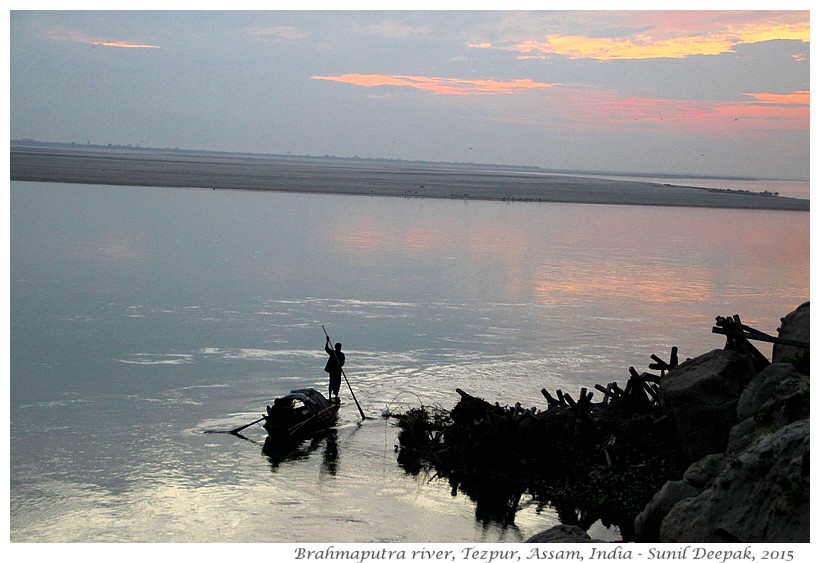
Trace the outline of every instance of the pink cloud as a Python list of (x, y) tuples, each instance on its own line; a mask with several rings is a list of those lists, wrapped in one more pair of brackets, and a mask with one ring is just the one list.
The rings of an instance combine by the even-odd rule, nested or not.
[(488, 79), (470, 79), (418, 76), (366, 74), (346, 74), (337, 76), (312, 76), (313, 79), (334, 81), (366, 87), (388, 86), (413, 88), (437, 94), (462, 96), (469, 95), (496, 94), (506, 94), (526, 90), (551, 88), (553, 84), (534, 81), (530, 79), (518, 79), (503, 81)]
[(158, 49), (159, 46), (154, 45), (113, 40), (108, 40), (92, 38), (80, 33), (74, 31), (61, 29), (51, 29), (45, 34), (50, 38), (54, 40), (65, 41), (110, 47), (137, 49)]

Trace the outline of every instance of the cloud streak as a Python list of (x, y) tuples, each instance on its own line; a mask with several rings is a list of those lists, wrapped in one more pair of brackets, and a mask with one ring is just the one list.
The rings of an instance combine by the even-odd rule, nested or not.
[(74, 31), (61, 29), (51, 29), (46, 34), (50, 39), (60, 41), (68, 41), (78, 43), (111, 47), (133, 49), (159, 49), (160, 47), (156, 45), (115, 40), (96, 39)]
[(436, 94), (462, 96), (496, 94), (508, 94), (521, 91), (536, 89), (547, 89), (553, 86), (549, 83), (539, 82), (529, 79), (517, 79), (504, 81), (489, 79), (467, 79), (448, 77), (411, 76), (397, 75), (367, 74), (345, 74), (336, 76), (325, 76), (313, 75), (311, 79), (332, 81), (366, 87), (397, 87), (412, 88)]

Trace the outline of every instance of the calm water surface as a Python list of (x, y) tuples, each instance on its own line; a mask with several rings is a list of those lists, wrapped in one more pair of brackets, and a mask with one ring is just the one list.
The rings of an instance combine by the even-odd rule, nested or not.
[[(629, 366), (646, 369), (650, 354), (666, 355), (676, 345), (684, 359), (724, 345), (711, 331), (715, 316), (736, 314), (757, 329), (776, 335), (779, 318), (809, 298), (809, 213), (425, 200), (11, 182), (10, 530), (12, 542), (516, 542), (559, 522), (552, 511), (523, 502), (512, 526), (446, 483), (408, 474), (396, 462), (397, 429), (378, 414), (386, 406), (397, 412), (421, 405), (454, 406), (457, 387), (494, 402), (546, 407), (540, 388), (577, 393), (580, 387), (626, 380)], [(362, 421), (345, 385), (339, 426), (331, 436), (279, 460), (262, 455), (264, 432), (257, 425), (245, 431), (246, 440), (205, 431), (233, 428), (258, 418), (272, 398), (298, 386), (325, 388), (322, 324), (348, 353), (347, 376), (368, 420)], [(605, 539), (618, 535), (600, 525), (590, 532)]]

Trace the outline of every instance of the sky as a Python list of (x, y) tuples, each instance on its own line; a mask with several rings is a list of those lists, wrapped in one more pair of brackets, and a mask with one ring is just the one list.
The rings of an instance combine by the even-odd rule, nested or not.
[(146, 10), (27, 11), (11, 9), (9, 18), (10, 54), (10, 138), (14, 139), (255, 153), (375, 158), (536, 166), (548, 169), (808, 179), (810, 162), (809, 83), (810, 69), (809, 11), (481, 10), (388, 11), (367, 9), (285, 11)]

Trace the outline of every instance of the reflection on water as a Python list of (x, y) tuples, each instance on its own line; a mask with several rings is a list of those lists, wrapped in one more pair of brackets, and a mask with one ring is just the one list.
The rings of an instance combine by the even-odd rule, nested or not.
[(311, 455), (321, 449), (322, 471), (332, 476), (336, 475), (339, 455), (338, 439), (336, 430), (332, 429), (319, 435), (295, 443), (281, 444), (273, 441), (267, 436), (262, 447), (262, 453), (270, 462), (272, 471), (276, 471), (280, 464), (307, 459)]
[[(682, 359), (724, 345), (711, 331), (715, 316), (738, 314), (751, 326), (774, 335), (781, 317), (809, 298), (808, 213), (420, 200), (198, 190), (11, 183), (10, 338), (11, 541), (279, 541), (517, 541), (559, 521), (555, 511), (511, 490), (496, 494), (468, 487), (453, 497), (451, 485), (401, 468), (395, 451), (396, 429), (383, 419), (362, 421), (346, 391), (336, 432), (283, 457), (260, 455), (265, 431), (251, 427), (243, 440), (205, 430), (234, 428), (258, 417), (273, 398), (296, 388), (326, 386), (323, 324), (348, 352), (347, 376), (364, 411), (375, 418), (385, 406), (396, 412), (425, 404), (450, 408), (457, 402), (456, 387), (495, 402), (543, 407), (540, 389), (572, 389), (622, 379), (628, 370), (678, 345)], [(306, 500), (322, 494), (321, 506)]]

